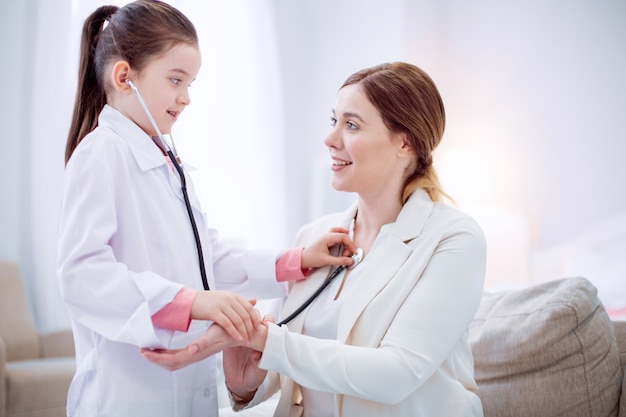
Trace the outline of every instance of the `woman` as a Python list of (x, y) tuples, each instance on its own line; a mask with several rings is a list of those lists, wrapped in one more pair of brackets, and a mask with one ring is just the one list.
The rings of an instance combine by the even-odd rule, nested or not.
[[(295, 244), (306, 246), (332, 225), (347, 226), (355, 245), (363, 249), (364, 261), (338, 276), (303, 313), (297, 316), (285, 327), (269, 323), (258, 331), (250, 345), (254, 350), (237, 347), (224, 350), (226, 381), (235, 409), (253, 406), (280, 389), (282, 394), (274, 416), (444, 416), (482, 416), (482, 408), (473, 375), (473, 360), (467, 340), (467, 328), (480, 302), (484, 282), (486, 250), (483, 232), (471, 217), (441, 202), (443, 194), (432, 164), (432, 152), (441, 141), (445, 122), (444, 106), (435, 84), (427, 74), (413, 65), (397, 62), (361, 70), (349, 77), (338, 92), (332, 116), (332, 130), (325, 142), (332, 160), (332, 184), (335, 189), (358, 194), (357, 202), (346, 211), (324, 217), (302, 228)], [(321, 268), (304, 281), (294, 283), (281, 314), (284, 318), (298, 308), (328, 276), (329, 268)], [(191, 350), (159, 358), (157, 354), (147, 357), (166, 365), (184, 364), (204, 350), (204, 341), (199, 341)]]

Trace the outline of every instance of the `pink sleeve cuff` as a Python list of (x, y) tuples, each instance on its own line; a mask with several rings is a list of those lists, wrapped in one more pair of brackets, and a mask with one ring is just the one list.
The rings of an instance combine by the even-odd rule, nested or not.
[(182, 288), (171, 302), (166, 305), (152, 316), (153, 326), (165, 329), (186, 332), (188, 329), (191, 322), (191, 308), (198, 291), (190, 288)]
[(276, 278), (278, 282), (281, 282), (295, 280), (300, 280), (305, 278), (305, 271), (303, 271), (301, 267), (302, 259), (302, 253), (305, 247), (300, 247), (298, 248), (293, 248), (286, 251), (278, 260), (276, 264)]

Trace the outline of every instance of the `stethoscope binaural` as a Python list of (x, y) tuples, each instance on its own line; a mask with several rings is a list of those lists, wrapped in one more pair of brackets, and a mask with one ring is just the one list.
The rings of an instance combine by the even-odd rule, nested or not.
[(315, 292), (297, 309), (290, 315), (277, 324), (279, 326), (285, 325), (307, 308), (315, 299), (332, 281), (335, 278), (346, 268), (353, 268), (361, 262), (363, 258), (363, 248), (357, 248), (355, 253), (351, 257), (354, 263), (349, 266), (342, 265), (333, 270)]
[(137, 88), (131, 80), (127, 78), (126, 84), (132, 89), (145, 113), (148, 117), (164, 149), (180, 177), (182, 191), (187, 212), (189, 217), (193, 232), (198, 256), (199, 265), (203, 286), (206, 291), (210, 290), (207, 279), (200, 237), (197, 227), (188, 195), (185, 176), (182, 168), (177, 159), (177, 154), (173, 139), (171, 148), (168, 143), (164, 138), (152, 116), (147, 106)]

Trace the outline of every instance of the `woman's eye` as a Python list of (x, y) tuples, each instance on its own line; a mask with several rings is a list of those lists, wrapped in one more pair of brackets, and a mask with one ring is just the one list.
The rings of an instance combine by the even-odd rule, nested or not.
[(171, 82), (172, 80), (173, 84), (178, 85), (181, 81), (181, 79), (179, 78), (171, 78)]
[(348, 121), (347, 124), (348, 128), (351, 129), (358, 129), (358, 126), (352, 122)]
[(337, 122), (337, 119), (335, 117), (331, 117), (330, 120), (330, 125), (331, 127), (335, 127)]

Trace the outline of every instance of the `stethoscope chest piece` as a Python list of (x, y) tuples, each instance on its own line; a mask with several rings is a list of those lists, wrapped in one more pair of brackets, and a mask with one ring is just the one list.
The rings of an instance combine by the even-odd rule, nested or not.
[(362, 248), (356, 248), (356, 250), (354, 254), (351, 257), (354, 262), (353, 265), (350, 266), (350, 268), (353, 268), (357, 266), (363, 259), (364, 253)]

